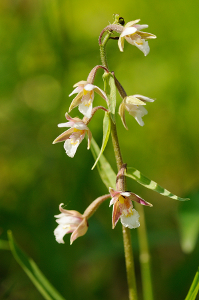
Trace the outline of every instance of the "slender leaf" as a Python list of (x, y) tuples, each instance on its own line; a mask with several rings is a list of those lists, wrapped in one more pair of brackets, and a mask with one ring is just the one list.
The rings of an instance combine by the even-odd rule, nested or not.
[(198, 271), (197, 271), (191, 286), (188, 293), (186, 298), (184, 299), (187, 300), (195, 300), (199, 290), (199, 268)]
[(109, 137), (111, 128), (111, 124), (110, 120), (109, 115), (106, 111), (105, 113), (103, 123), (103, 137), (102, 146), (98, 156), (92, 168), (92, 170), (94, 169), (104, 150), (107, 144)]
[(46, 300), (64, 300), (64, 299), (56, 290), (51, 284), (45, 277), (39, 269), (33, 260), (26, 255), (16, 244), (13, 238), (12, 233), (11, 231), (8, 231), (8, 237), (11, 251), (16, 260), (21, 266), (30, 279), (38, 290)]
[(128, 168), (127, 167), (127, 171), (126, 176), (131, 178), (138, 182), (140, 184), (146, 187), (147, 188), (157, 192), (161, 194), (162, 195), (166, 196), (175, 200), (184, 201), (191, 200), (188, 198), (181, 198), (173, 194), (159, 185), (155, 182), (149, 179), (136, 169), (132, 167)]
[[(103, 182), (109, 190), (109, 187), (111, 187), (115, 188), (116, 180), (116, 175), (112, 169), (110, 165), (106, 159), (103, 154), (102, 154), (99, 159), (97, 166), (99, 174)], [(97, 144), (94, 139), (95, 138), (92, 138), (91, 143), (91, 151), (95, 160), (98, 156), (100, 152), (100, 150)]]
[(114, 123), (115, 123), (115, 116), (116, 98), (116, 88), (114, 78), (112, 74), (110, 73), (106, 73), (103, 75), (104, 81), (104, 89), (109, 100), (109, 109), (111, 117)]

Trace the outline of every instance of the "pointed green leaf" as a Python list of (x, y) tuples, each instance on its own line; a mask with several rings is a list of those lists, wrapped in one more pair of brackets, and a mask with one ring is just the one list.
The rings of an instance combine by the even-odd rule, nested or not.
[(173, 200), (186, 201), (190, 199), (188, 198), (181, 198), (173, 194), (159, 185), (155, 182), (149, 179), (136, 169), (132, 167), (128, 168), (127, 167), (127, 171), (126, 176), (131, 178), (138, 182), (140, 184), (144, 186), (149, 189), (150, 189), (170, 198), (175, 199)]
[(116, 98), (116, 88), (114, 78), (112, 74), (110, 73), (106, 73), (103, 75), (104, 83), (104, 89), (107, 96), (109, 100), (109, 109), (111, 117), (114, 123), (115, 123), (115, 116)]
[(110, 133), (111, 128), (111, 124), (110, 120), (109, 115), (106, 111), (105, 113), (103, 123), (103, 139), (101, 149), (97, 158), (92, 168), (92, 170), (94, 169), (99, 159), (102, 154), (103, 153), (108, 141)]
[(8, 231), (8, 237), (10, 246), (12, 253), (16, 260), (21, 266), (30, 279), (38, 290), (46, 300), (64, 300), (64, 299), (56, 290), (51, 284), (45, 277), (39, 269), (33, 260), (26, 255), (16, 244), (13, 238), (12, 233), (11, 231)]
[[(111, 187), (115, 188), (116, 180), (116, 175), (112, 169), (110, 165), (106, 159), (103, 154), (102, 154), (99, 159), (97, 166), (98, 171), (101, 178), (104, 184), (105, 184), (107, 188), (108, 190), (110, 186)], [(91, 143), (91, 151), (95, 160), (98, 156), (100, 152), (100, 150), (97, 144), (94, 139), (95, 138), (92, 138)]]
[(191, 286), (186, 298), (184, 299), (187, 300), (195, 300), (199, 290), (199, 268), (198, 271), (197, 271)]

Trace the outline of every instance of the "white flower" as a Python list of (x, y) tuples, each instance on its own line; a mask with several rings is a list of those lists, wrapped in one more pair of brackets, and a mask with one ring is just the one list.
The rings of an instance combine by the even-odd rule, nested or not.
[(131, 44), (135, 46), (143, 52), (145, 56), (149, 53), (150, 49), (147, 41), (145, 40), (150, 39), (154, 39), (157, 37), (156, 36), (150, 33), (139, 31), (145, 28), (148, 28), (148, 25), (142, 25), (136, 24), (141, 20), (137, 19), (139, 20), (132, 21), (127, 23), (123, 28), (123, 30), (119, 38), (118, 43), (119, 48), (123, 53), (124, 45), (124, 41), (125, 39)]
[(87, 231), (88, 227), (88, 224), (86, 218), (78, 212), (76, 211), (70, 210), (66, 210), (62, 208), (63, 203), (59, 205), (60, 214), (54, 216), (58, 219), (55, 221), (59, 224), (54, 231), (55, 238), (58, 243), (64, 243), (63, 236), (64, 238), (65, 234), (72, 233), (70, 240), (70, 244), (79, 237), (84, 235)]
[(91, 148), (90, 147), (90, 143), (92, 136), (92, 135), (89, 129), (86, 125), (81, 119), (77, 118), (71, 118), (66, 112), (66, 119), (70, 122), (64, 123), (62, 123), (57, 126), (62, 127), (71, 127), (71, 128), (64, 132), (56, 138), (53, 142), (53, 144), (60, 142), (65, 141), (64, 145), (64, 149), (65, 149), (67, 155), (72, 158), (74, 156), (79, 145), (84, 138), (86, 133), (88, 134), (88, 145), (87, 149)]
[(69, 96), (74, 95), (72, 94), (78, 93), (76, 97), (73, 100), (69, 108), (69, 112), (74, 108), (78, 106), (79, 111), (85, 116), (88, 118), (92, 117), (91, 116), (92, 107), (92, 103), (94, 99), (94, 92), (97, 92), (101, 97), (107, 101), (107, 97), (104, 91), (103, 91), (98, 87), (86, 81), (80, 81), (74, 85), (75, 89), (73, 91)]
[(145, 103), (148, 102), (152, 102), (155, 100), (141, 95), (132, 95), (134, 96), (129, 96), (125, 97), (120, 105), (119, 110), (119, 114), (125, 128), (128, 129), (126, 124), (125, 117), (125, 111), (126, 109), (129, 113), (131, 115), (135, 118), (139, 125), (143, 126), (144, 124), (142, 117), (148, 113), (146, 109), (142, 106), (147, 104)]
[(109, 205), (113, 205), (112, 222), (112, 227), (114, 228), (120, 218), (122, 225), (131, 229), (136, 228), (140, 226), (139, 219), (139, 215), (138, 213), (133, 207), (132, 201), (135, 201), (143, 205), (151, 206), (153, 205), (143, 199), (137, 195), (133, 193), (129, 192), (115, 191), (114, 189), (110, 188), (109, 187), (109, 191), (110, 193), (112, 198)]

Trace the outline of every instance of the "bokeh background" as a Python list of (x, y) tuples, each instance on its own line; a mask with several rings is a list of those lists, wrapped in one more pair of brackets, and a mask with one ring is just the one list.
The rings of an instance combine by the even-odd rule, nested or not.
[[(128, 132), (124, 128), (117, 114), (118, 133), (121, 144), (124, 161), (172, 192), (182, 197), (191, 197), (191, 202), (179, 203), (148, 190), (132, 181), (128, 181), (128, 188), (153, 204), (153, 208), (145, 208), (146, 222), (150, 247), (153, 282), (155, 299), (184, 299), (198, 266), (199, 244), (197, 239), (199, 214), (199, 159), (198, 155), (199, 141), (199, 87), (198, 83), (199, 73), (198, 5), (197, 0), (184, 1), (176, 0), (169, 1), (145, 0), (136, 1), (98, 0), (94, 1), (86, 0), (1, 0), (0, 5), (0, 166), (0, 239), (7, 241), (7, 230), (11, 229), (17, 242), (28, 255), (32, 257), (45, 275), (66, 299), (78, 300), (83, 299), (127, 299), (127, 288), (123, 250), (121, 227), (119, 223), (114, 230), (110, 229), (112, 209), (108, 207), (108, 201), (104, 203), (90, 220), (88, 233), (69, 246), (69, 235), (65, 237), (65, 244), (61, 245), (55, 242), (53, 231), (56, 226), (54, 215), (59, 213), (58, 205), (63, 202), (67, 208), (77, 210), (82, 213), (90, 202), (107, 191), (98, 174), (97, 169), (90, 171), (94, 162), (91, 152), (86, 150), (86, 141), (82, 141), (73, 160), (66, 155), (62, 143), (52, 145), (52, 141), (63, 131), (56, 124), (66, 121), (64, 115), (68, 108), (72, 99), (68, 97), (74, 83), (86, 79), (89, 72), (96, 64), (100, 64), (98, 37), (102, 29), (113, 21), (113, 13), (119, 13), (127, 22), (139, 18), (142, 24), (149, 24), (149, 32), (156, 34), (158, 38), (149, 42), (151, 51), (147, 57), (136, 48), (126, 43), (124, 54), (118, 50), (117, 42), (112, 40), (108, 43), (107, 50), (109, 65), (129, 95), (142, 94), (157, 100), (147, 105), (148, 115), (144, 117), (145, 127), (140, 127), (132, 117), (127, 116)], [(43, 299), (16, 261), (9, 250), (2, 249), (0, 256), (0, 298), (12, 300), (35, 299)], [(131, 230), (139, 295), (142, 300), (137, 231)], [(103, 112), (97, 112), (90, 125), (94, 137), (101, 145)], [(110, 140), (104, 153), (116, 172), (112, 147)], [(98, 71), (95, 84), (103, 89), (102, 71)], [(73, 110), (71, 116), (79, 116), (78, 109)], [(103, 102), (97, 95), (95, 105)], [(118, 94), (117, 108), (121, 101)]]

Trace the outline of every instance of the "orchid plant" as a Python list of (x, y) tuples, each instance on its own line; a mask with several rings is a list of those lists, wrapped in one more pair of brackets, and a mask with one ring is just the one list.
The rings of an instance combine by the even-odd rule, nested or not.
[[(119, 50), (123, 52), (125, 40), (135, 46), (147, 56), (150, 50), (148, 40), (157, 38), (154, 34), (141, 31), (149, 26), (138, 24), (140, 20), (131, 21), (124, 25), (124, 19), (115, 14), (113, 24), (106, 26), (99, 35), (99, 44), (101, 59), (101, 65), (96, 65), (91, 71), (86, 81), (80, 81), (74, 85), (74, 90), (69, 96), (77, 94), (70, 104), (69, 109), (70, 114), (77, 106), (83, 118), (71, 117), (67, 112), (65, 116), (68, 122), (59, 124), (58, 127), (71, 127), (58, 136), (53, 143), (64, 142), (64, 148), (68, 156), (72, 158), (76, 153), (78, 147), (87, 134), (88, 142), (87, 148), (91, 150), (95, 160), (92, 170), (97, 165), (99, 173), (109, 192), (108, 194), (100, 196), (92, 202), (83, 214), (76, 211), (63, 209), (63, 202), (59, 207), (60, 214), (55, 215), (58, 225), (54, 232), (57, 243), (64, 243), (63, 239), (66, 234), (71, 233), (71, 244), (79, 237), (85, 235), (88, 229), (88, 220), (98, 208), (101, 203), (108, 199), (113, 207), (112, 218), (112, 228), (114, 229), (118, 221), (122, 222), (127, 275), (129, 291), (129, 299), (137, 299), (136, 285), (136, 281), (134, 269), (130, 230), (140, 227), (144, 227), (144, 217), (142, 209), (141, 211), (142, 217), (133, 205), (134, 201), (137, 209), (139, 209), (136, 203), (150, 207), (154, 206), (134, 193), (127, 190), (125, 177), (127, 176), (144, 186), (172, 199), (183, 201), (186, 200), (175, 195), (163, 188), (153, 181), (147, 178), (139, 171), (134, 168), (129, 168), (122, 158), (119, 141), (117, 133), (116, 115), (116, 88), (122, 100), (119, 104), (119, 114), (125, 129), (128, 129), (125, 119), (125, 110), (127, 110), (135, 119), (140, 126), (144, 125), (142, 118), (148, 113), (144, 106), (148, 103), (152, 103), (154, 99), (142, 95), (136, 94), (128, 96), (123, 87), (116, 77), (115, 73), (109, 71), (105, 49), (107, 42), (111, 39), (118, 40), (118, 44)], [(105, 113), (103, 123), (103, 139), (101, 149), (97, 145), (88, 126), (89, 122), (93, 119), (95, 114), (101, 108)], [(117, 176), (113, 171), (109, 163), (103, 154), (105, 148), (110, 135), (111, 135), (118, 172)], [(104, 91), (94, 84), (96, 72), (101, 69), (104, 71), (103, 77), (104, 85)], [(94, 99), (94, 91), (103, 99), (103, 106), (99, 106), (93, 107)], [(146, 239), (146, 230), (138, 230), (141, 239)], [(150, 290), (146, 299), (152, 299), (152, 286)], [(149, 252), (147, 258), (143, 263), (149, 267)], [(143, 273), (143, 283), (148, 280)]]

